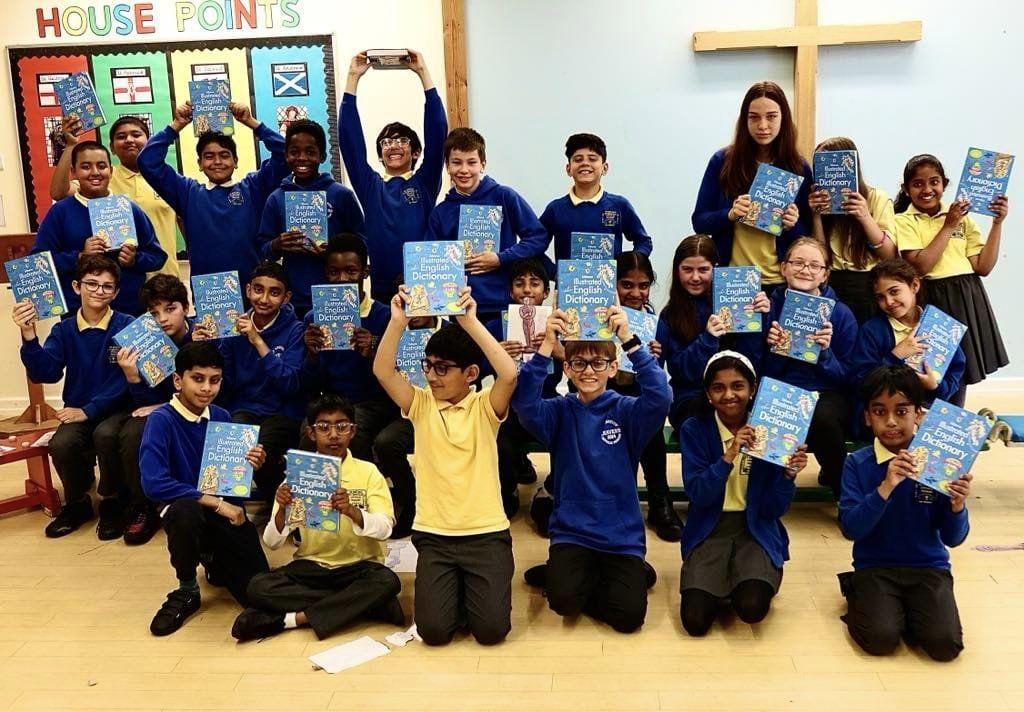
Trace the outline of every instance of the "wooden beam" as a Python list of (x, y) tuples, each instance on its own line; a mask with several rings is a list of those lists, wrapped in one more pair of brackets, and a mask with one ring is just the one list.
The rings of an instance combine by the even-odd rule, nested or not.
[(464, 0), (441, 0), (445, 61), (447, 113), (449, 129), (469, 125), (468, 82), (466, 54)]
[[(818, 45), (799, 45), (796, 50), (796, 59), (794, 67), (795, 106), (794, 119), (797, 129), (797, 144), (801, 154), (809, 159), (816, 144), (816, 90), (818, 67)], [(817, 27), (818, 19), (817, 0), (796, 0), (795, 24), (798, 28), (807, 27)]]
[(729, 49), (747, 49), (771, 47), (797, 47), (803, 45), (830, 45), (882, 43), (919, 41), (922, 37), (922, 23), (917, 21), (887, 24), (787, 27), (763, 30), (695, 32), (693, 38), (694, 51), (709, 51)]

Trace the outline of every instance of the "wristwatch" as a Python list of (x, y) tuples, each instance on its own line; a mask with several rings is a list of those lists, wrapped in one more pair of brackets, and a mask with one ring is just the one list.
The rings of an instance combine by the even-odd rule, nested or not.
[(631, 338), (621, 344), (622, 351), (627, 353), (635, 347), (642, 345), (640, 337), (634, 334)]

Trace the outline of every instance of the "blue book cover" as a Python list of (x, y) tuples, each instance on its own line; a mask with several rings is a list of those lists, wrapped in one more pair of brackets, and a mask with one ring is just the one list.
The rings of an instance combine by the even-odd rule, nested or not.
[(465, 313), (458, 305), (459, 293), (466, 284), (463, 245), (457, 241), (435, 241), (431, 242), (408, 242), (403, 245), (404, 277), (410, 298), (406, 305), (406, 315), (411, 316), (452, 315)]
[(779, 235), (782, 231), (782, 216), (786, 208), (794, 202), (804, 179), (803, 177), (765, 163), (759, 163), (757, 172), (749, 190), (751, 204), (747, 215), (743, 221), (747, 225), (774, 235)]
[(936, 380), (941, 382), (948, 369), (951, 360), (967, 331), (968, 327), (936, 307), (928, 304), (924, 309), (915, 333), (916, 339), (925, 343), (928, 347), (924, 354), (911, 356), (904, 362), (918, 370), (922, 370), (922, 363), (926, 365)]
[(616, 280), (616, 262), (609, 260), (596, 261), (588, 260), (563, 260), (558, 262), (558, 308), (566, 313), (568, 332), (563, 336), (563, 340), (611, 340), (614, 336), (608, 325), (608, 309), (617, 303)]
[(61, 316), (67, 313), (68, 309), (50, 252), (45, 251), (9, 261), (4, 265), (10, 282), (15, 303), (29, 301), (35, 306), (39, 320), (43, 320)]
[(331, 497), (339, 487), (341, 463), (340, 458), (304, 451), (291, 449), (286, 452), (286, 482), (290, 487), (293, 500), (286, 513), (286, 525), (328, 532), (338, 532), (340, 528), (340, 513), (330, 506)]
[(76, 72), (52, 85), (63, 116), (75, 117), (79, 119), (83, 132), (104, 125), (106, 120), (89, 74), (82, 72)]
[(132, 202), (126, 195), (109, 195), (105, 197), (88, 199), (88, 208), (93, 235), (102, 238), (107, 246), (107, 250), (119, 250), (122, 245), (127, 244), (138, 245), (138, 239), (132, 207)]
[(971, 147), (967, 153), (957, 190), (957, 200), (970, 200), (970, 212), (992, 216), (995, 214), (987, 207), (996, 198), (1007, 193), (1010, 176), (1015, 157), (1010, 154)]
[(463, 244), (466, 257), (473, 253), (492, 252), (498, 251), (503, 215), (503, 207), (496, 205), (461, 205), (460, 210), (458, 233), (458, 238)]
[(813, 340), (812, 335), (830, 319), (835, 305), (835, 300), (787, 289), (785, 295), (785, 299), (778, 321), (783, 333), (781, 341), (770, 350), (774, 353), (810, 363), (817, 363), (821, 349), (820, 345)]
[(150, 387), (154, 387), (174, 372), (174, 359), (178, 350), (176, 346), (159, 325), (151, 314), (147, 313), (138, 317), (114, 336), (115, 343), (122, 348), (135, 348), (139, 354), (136, 364), (140, 375)]
[(615, 258), (614, 251), (615, 235), (610, 233), (598, 233), (572, 232), (570, 236), (570, 258), (576, 260), (609, 260)]
[(917, 481), (948, 496), (950, 482), (969, 472), (991, 429), (991, 424), (983, 417), (944, 401), (936, 399), (907, 449), (914, 459), (917, 473)]
[(751, 447), (741, 449), (748, 455), (779, 465), (785, 466), (800, 444), (805, 443), (810, 424), (819, 396), (818, 392), (802, 389), (765, 376), (760, 383), (748, 423), (754, 429), (755, 441)]
[(321, 327), (324, 337), (324, 350), (351, 350), (350, 340), (355, 331), (361, 324), (359, 309), (359, 293), (357, 284), (329, 284), (311, 286), (313, 323)]
[[(642, 345), (642, 349), (649, 351), (648, 343), (655, 339), (658, 319), (657, 315), (646, 311), (636, 310), (626, 307), (621, 307), (627, 318), (631, 332), (640, 338)], [(634, 366), (617, 342), (616, 347), (620, 371), (628, 373), (635, 373)]]
[(237, 320), (244, 312), (240, 285), (237, 271), (231, 271), (204, 275), (191, 276), (191, 281), (196, 313), (196, 324), (213, 329), (213, 338), (224, 338), (238, 335)]
[(326, 244), (329, 235), (327, 201), (326, 191), (289, 190), (285, 192), (285, 227), (287, 231), (298, 231), (304, 233), (306, 246), (312, 248)]
[(411, 385), (422, 388), (427, 386), (426, 378), (421, 367), (421, 362), (425, 357), (425, 346), (436, 329), (422, 328), (420, 329), (407, 329), (402, 333), (399, 343), (396, 358), (396, 370), (402, 374)]
[(189, 95), (192, 107), (192, 121), (196, 137), (208, 132), (216, 132), (231, 136), (234, 132), (234, 125), (233, 116), (228, 106), (231, 100), (229, 84), (220, 78), (211, 80), (189, 81), (188, 86)]
[(713, 269), (712, 294), (712, 311), (724, 322), (727, 333), (739, 333), (760, 332), (762, 328), (762, 314), (753, 310), (752, 303), (754, 299), (761, 290), (761, 272), (756, 266), (721, 267)]
[(853, 150), (816, 151), (813, 156), (813, 174), (815, 189), (829, 192), (830, 202), (828, 213), (837, 214), (845, 214), (842, 207), (843, 199), (842, 190), (845, 188), (857, 193), (859, 186), (857, 168), (857, 152)]
[(251, 489), (253, 470), (252, 466), (246, 459), (246, 455), (258, 442), (260, 426), (210, 421), (207, 426), (203, 455), (200, 467), (199, 492), (216, 496), (249, 497)]

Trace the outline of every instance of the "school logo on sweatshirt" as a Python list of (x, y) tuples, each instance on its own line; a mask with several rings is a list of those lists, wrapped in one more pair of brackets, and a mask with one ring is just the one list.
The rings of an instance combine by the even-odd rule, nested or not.
[(245, 201), (242, 193), (237, 187), (229, 193), (228, 198), (229, 203), (238, 206), (243, 205)]
[(622, 432), (621, 427), (615, 420), (609, 419), (605, 419), (604, 424), (604, 428), (601, 434), (601, 438), (604, 443), (608, 445), (615, 445), (621, 440)]
[(615, 210), (606, 210), (602, 212), (602, 225), (605, 227), (615, 227), (619, 225), (621, 218), (619, 211)]
[(415, 186), (408, 186), (402, 192), (402, 196), (407, 205), (412, 205), (420, 203), (420, 193)]

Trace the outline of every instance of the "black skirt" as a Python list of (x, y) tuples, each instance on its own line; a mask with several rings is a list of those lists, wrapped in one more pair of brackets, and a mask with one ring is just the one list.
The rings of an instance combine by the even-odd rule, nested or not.
[(776, 593), (782, 581), (782, 569), (775, 567), (767, 553), (749, 532), (746, 523), (746, 512), (722, 512), (718, 522), (707, 538), (693, 549), (684, 560), (681, 571), (680, 590), (700, 589), (720, 598), (727, 597), (739, 583), (749, 580), (759, 580), (768, 583)]
[(828, 282), (829, 286), (835, 291), (837, 298), (851, 310), (858, 324), (861, 325), (878, 313), (877, 307), (874, 297), (870, 273), (866, 271), (840, 270), (831, 271)]
[(970, 385), (982, 381), (986, 376), (1009, 363), (1008, 358), (990, 302), (981, 280), (975, 273), (926, 281), (927, 301), (967, 326), (969, 331), (961, 343), (966, 359), (966, 366), (963, 383)]

